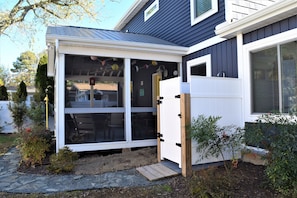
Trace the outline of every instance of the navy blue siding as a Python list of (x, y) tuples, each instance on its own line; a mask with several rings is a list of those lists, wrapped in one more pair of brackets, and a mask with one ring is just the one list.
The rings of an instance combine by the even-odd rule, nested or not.
[(226, 73), (226, 77), (231, 77), (236, 78), (238, 77), (237, 58), (237, 45), (236, 38), (233, 38), (217, 44), (183, 57), (183, 81), (186, 81), (186, 62), (193, 59), (209, 54), (211, 54), (212, 76), (216, 76), (219, 72), (224, 72)]
[(129, 30), (129, 32), (146, 34), (160, 38), (174, 43), (183, 46), (191, 46), (196, 44), (202, 41), (210, 38), (215, 36), (214, 29), (215, 31), (215, 26), (225, 21), (225, 7), (224, 0), (219, 0), (219, 11), (215, 14), (208, 18), (193, 26), (191, 26), (190, 8), (190, 0), (159, 0), (159, 10), (148, 20), (144, 23), (144, 10), (155, 0), (150, 0), (140, 11), (122, 30), (123, 31)]
[(291, 17), (280, 21), (269, 25), (259, 29), (251, 32), (244, 35), (243, 39), (243, 43), (245, 44), (259, 40), (267, 37), (281, 33), (292, 29), (297, 28), (297, 15)]

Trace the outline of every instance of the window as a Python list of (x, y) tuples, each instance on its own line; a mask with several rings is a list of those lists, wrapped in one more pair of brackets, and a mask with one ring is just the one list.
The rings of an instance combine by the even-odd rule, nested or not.
[(146, 21), (156, 13), (159, 9), (159, 0), (155, 0), (144, 12), (144, 21)]
[(187, 61), (187, 78), (189, 82), (191, 77), (192, 76), (206, 76), (210, 77), (211, 75), (211, 56), (210, 54), (198, 58)]
[(297, 80), (296, 76), (297, 66), (297, 45), (296, 41), (284, 44), (271, 47), (270, 48), (255, 52), (251, 52), (251, 68), (252, 90), (252, 111), (255, 113), (282, 112), (283, 113), (295, 112), (297, 109), (296, 107), (297, 103), (297, 94), (296, 90), (297, 86)]
[(206, 63), (202, 63), (204, 64), (201, 64), (194, 66), (191, 67), (191, 75), (202, 76), (206, 76)]
[(216, 0), (191, 0), (191, 25), (194, 25), (205, 19), (218, 12), (218, 1)]

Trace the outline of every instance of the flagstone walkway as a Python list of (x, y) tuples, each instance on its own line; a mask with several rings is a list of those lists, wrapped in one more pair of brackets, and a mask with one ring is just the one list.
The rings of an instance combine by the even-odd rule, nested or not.
[(106, 173), (98, 175), (45, 175), (27, 174), (16, 171), (20, 161), (20, 155), (16, 148), (12, 148), (11, 150), (4, 155), (0, 157), (0, 192), (21, 193), (50, 193), (66, 191), (81, 190), (94, 189), (116, 187), (144, 186), (150, 185), (154, 185), (166, 182), (166, 180), (154, 181), (153, 182), (149, 181), (134, 169), (127, 170), (115, 172)]

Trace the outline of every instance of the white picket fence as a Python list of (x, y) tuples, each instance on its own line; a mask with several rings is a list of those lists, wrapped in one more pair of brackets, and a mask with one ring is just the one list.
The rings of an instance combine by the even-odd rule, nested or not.
[[(1, 133), (12, 133), (17, 132), (17, 130), (14, 125), (13, 123), (13, 119), (10, 111), (8, 108), (8, 106), (11, 101), (0, 101), (0, 126), (2, 129), (0, 132)], [(52, 116), (50, 116), (49, 119), (49, 126), (50, 130), (54, 130), (54, 120)], [(31, 121), (27, 119), (26, 121), (25, 119), (24, 127), (30, 127), (31, 125)], [(26, 105), (29, 107), (30, 106), (30, 102), (28, 101), (26, 101)]]
[[(190, 77), (189, 83), (183, 83), (180, 78), (165, 80), (160, 82), (160, 95), (162, 98), (162, 102), (160, 108), (160, 133), (162, 134), (161, 149), (161, 159), (167, 159), (176, 163), (181, 167), (182, 165), (181, 158), (181, 148), (178, 143), (181, 143), (181, 132), (180, 121), (178, 114), (180, 111), (180, 102), (177, 95), (184, 93), (190, 93), (191, 109), (191, 118), (196, 118), (200, 115), (209, 116), (219, 116), (222, 118), (217, 122), (221, 126), (225, 126), (234, 125), (240, 127), (244, 127), (242, 92), (242, 83), (241, 79), (233, 78), (209, 77), (194, 76)], [(222, 161), (222, 158), (211, 157), (206, 159), (202, 159), (202, 154), (197, 152), (197, 142), (192, 139), (192, 165), (210, 163)], [(223, 154), (226, 160), (232, 159), (231, 152)], [(236, 157), (240, 158), (240, 154)]]
[[(244, 127), (242, 96), (242, 91), (241, 87), (242, 83), (241, 79), (233, 78), (207, 77), (191, 76), (190, 90), (191, 100), (191, 117), (196, 119), (199, 115), (210, 116), (220, 116), (221, 118), (218, 122), (219, 125), (222, 126), (234, 125), (240, 127)], [(196, 141), (192, 140), (192, 164), (201, 164), (214, 162), (222, 160), (222, 158), (215, 158), (201, 159), (201, 154), (196, 152), (197, 145)], [(232, 159), (231, 153), (227, 154), (225, 154), (225, 159)]]
[(8, 108), (9, 102), (11, 101), (0, 101), (0, 127), (2, 127), (1, 133), (12, 133), (17, 131), (13, 124), (13, 120), (11, 114), (11, 113)]

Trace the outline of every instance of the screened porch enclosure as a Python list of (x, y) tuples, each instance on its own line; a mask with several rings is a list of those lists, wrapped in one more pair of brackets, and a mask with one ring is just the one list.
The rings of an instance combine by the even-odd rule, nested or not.
[[(133, 140), (141, 140), (156, 139), (156, 103), (159, 87), (158, 82), (163, 79), (173, 78), (179, 75), (178, 63), (149, 60), (130, 59), (130, 68), (125, 68), (124, 59), (115, 57), (106, 57), (79, 55), (65, 54), (65, 145), (76, 144), (114, 142), (127, 141), (129, 137)], [(129, 93), (132, 101), (126, 101), (125, 93)], [(130, 117), (125, 113), (127, 106), (131, 109)], [(130, 78), (130, 85), (125, 84), (125, 78)], [(125, 127), (127, 120), (131, 124), (131, 128)], [(129, 75), (127, 76), (127, 69), (129, 69)], [(124, 89), (130, 89), (129, 92)], [(128, 132), (130, 134), (127, 138)]]

